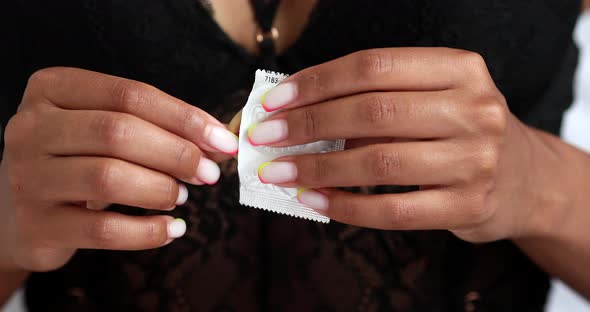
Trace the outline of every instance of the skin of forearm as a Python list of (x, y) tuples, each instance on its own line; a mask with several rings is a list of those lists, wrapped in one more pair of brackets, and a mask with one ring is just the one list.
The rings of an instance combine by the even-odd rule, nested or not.
[(538, 199), (536, 207), (538, 214), (531, 222), (535, 223), (536, 231), (529, 235), (513, 239), (516, 244), (545, 271), (567, 283), (585, 297), (590, 299), (590, 271), (587, 266), (590, 261), (590, 155), (565, 143), (556, 137), (540, 131), (532, 129), (532, 144), (535, 148), (535, 155), (544, 155), (533, 161), (535, 172), (524, 174), (531, 174), (536, 182), (531, 187), (537, 189)]

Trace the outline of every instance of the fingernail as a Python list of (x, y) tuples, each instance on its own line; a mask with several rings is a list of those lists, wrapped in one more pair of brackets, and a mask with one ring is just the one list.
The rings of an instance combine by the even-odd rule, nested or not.
[(258, 171), (258, 175), (259, 179), (262, 183), (269, 184), (276, 184), (292, 182), (296, 180), (297, 176), (297, 168), (295, 164), (291, 162), (266, 162), (259, 166)]
[(299, 188), (297, 192), (297, 200), (302, 204), (311, 208), (315, 210), (327, 210), (329, 202), (328, 197), (321, 193), (311, 189)]
[(251, 144), (255, 146), (265, 145), (270, 144), (277, 143), (286, 139), (288, 135), (288, 126), (286, 120), (282, 119), (273, 120), (265, 121), (261, 123), (251, 125), (248, 130), (248, 139)]
[(176, 205), (182, 205), (187, 202), (188, 196), (188, 190), (187, 188), (183, 183), (179, 184), (179, 189)]
[(187, 228), (186, 223), (183, 219), (178, 218), (169, 222), (167, 230), (168, 232), (168, 236), (173, 239), (181, 237), (185, 234)]
[(205, 137), (209, 145), (214, 148), (222, 152), (232, 155), (237, 153), (238, 149), (238, 138), (235, 134), (228, 130), (221, 127), (215, 126), (210, 125), (205, 131)]
[(215, 184), (219, 180), (220, 174), (220, 169), (218, 165), (213, 161), (205, 157), (201, 157), (198, 164), (197, 173), (197, 178), (201, 181), (210, 185)]
[(291, 102), (296, 98), (298, 92), (295, 83), (289, 82), (290, 83), (280, 84), (273, 88), (262, 96), (261, 101), (264, 109), (269, 112), (276, 110), (285, 106)]

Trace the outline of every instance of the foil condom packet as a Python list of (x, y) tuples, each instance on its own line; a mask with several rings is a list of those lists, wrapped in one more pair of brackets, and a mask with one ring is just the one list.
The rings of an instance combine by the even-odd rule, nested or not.
[(314, 221), (328, 223), (330, 219), (318, 213), (312, 209), (299, 203), (297, 199), (298, 188), (286, 188), (262, 183), (258, 176), (258, 169), (260, 165), (283, 156), (320, 153), (344, 150), (345, 140), (329, 141), (321, 141), (300, 145), (281, 148), (262, 146), (253, 146), (248, 139), (248, 131), (250, 127), (272, 116), (275, 112), (267, 112), (262, 105), (262, 97), (289, 75), (258, 69), (255, 75), (255, 81), (247, 102), (242, 111), (239, 136), (238, 171), (240, 183), (240, 204), (273, 212)]

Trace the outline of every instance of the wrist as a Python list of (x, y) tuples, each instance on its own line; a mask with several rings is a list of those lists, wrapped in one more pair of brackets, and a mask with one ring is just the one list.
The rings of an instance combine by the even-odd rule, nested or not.
[(555, 239), (563, 236), (576, 217), (573, 211), (576, 206), (579, 184), (578, 184), (580, 172), (576, 165), (579, 161), (579, 151), (552, 135), (539, 130), (527, 127), (526, 131), (529, 138), (531, 149), (530, 165), (529, 172), (525, 173), (531, 177), (529, 185), (531, 198), (527, 219), (523, 230), (517, 238), (550, 238)]

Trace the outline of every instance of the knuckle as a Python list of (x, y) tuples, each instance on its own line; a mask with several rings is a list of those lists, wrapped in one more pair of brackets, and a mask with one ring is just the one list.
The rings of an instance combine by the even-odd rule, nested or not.
[(479, 195), (470, 206), (467, 214), (466, 215), (469, 225), (476, 227), (486, 224), (492, 218), (493, 214), (493, 210), (489, 208), (486, 204), (485, 200), (486, 196), (484, 195)]
[(48, 67), (50, 68), (45, 68), (37, 70), (29, 77), (28, 82), (28, 86), (40, 86), (49, 85), (56, 81), (60, 74), (60, 67)]
[(202, 137), (205, 133), (202, 131), (196, 131), (200, 128), (205, 129), (205, 123), (200, 116), (200, 115), (189, 111), (185, 112), (183, 111), (178, 119), (179, 121), (180, 128), (181, 133), (185, 133), (189, 134), (194, 133), (197, 139), (203, 139)]
[(94, 188), (96, 190), (97, 194), (102, 200), (107, 201), (116, 197), (117, 191), (116, 183), (115, 182), (119, 175), (119, 169), (116, 164), (114, 160), (102, 160), (97, 162), (93, 171), (91, 174), (91, 184)]
[(316, 93), (320, 93), (324, 91), (326, 87), (324, 83), (326, 82), (322, 79), (322, 75), (320, 69), (316, 67), (313, 67), (305, 71), (302, 81), (305, 83), (306, 87), (305, 89), (309, 89), (312, 92)]
[(39, 123), (39, 119), (37, 116), (37, 114), (31, 111), (21, 111), (13, 116), (8, 122), (4, 130), (4, 141), (7, 147), (17, 146), (17, 145), (25, 143), (23, 141), (27, 134), (35, 130)]
[(356, 224), (357, 215), (359, 212), (359, 208), (357, 204), (349, 201), (343, 201), (343, 202), (339, 204), (340, 209), (338, 210), (340, 215), (340, 220), (342, 223), (349, 224)]
[(304, 156), (301, 162), (297, 164), (297, 168), (301, 168), (303, 172), (302, 174), (298, 174), (297, 182), (302, 186), (315, 186), (321, 184), (321, 181), (324, 181), (330, 172), (331, 171), (328, 158), (322, 154), (316, 154), (314, 155)]
[(489, 134), (496, 136), (501, 136), (506, 130), (508, 122), (508, 113), (502, 97), (493, 96), (480, 101), (481, 103), (478, 113), (479, 115), (477, 119), (482, 130)]
[(396, 106), (389, 99), (382, 95), (372, 95), (366, 100), (365, 105), (361, 105), (361, 117), (374, 126), (388, 126), (396, 114)]
[(471, 51), (459, 50), (459, 57), (461, 65), (465, 68), (471, 73), (479, 77), (488, 76), (488, 71), (486, 61), (482, 55), (476, 52)]
[(392, 70), (391, 57), (383, 50), (377, 49), (373, 49), (360, 52), (358, 52), (357, 73), (359, 78), (364, 79), (370, 79), (376, 76), (376, 75), (388, 72)]
[(388, 215), (386, 220), (388, 220), (389, 224), (392, 229), (402, 229), (406, 227), (412, 220), (412, 209), (406, 204), (402, 201), (395, 201), (390, 203), (389, 204)]
[(116, 82), (111, 91), (112, 101), (116, 110), (123, 112), (129, 112), (137, 110), (139, 106), (144, 105), (147, 97), (150, 91), (150, 87), (143, 83), (137, 81), (126, 79), (121, 79)]
[(197, 167), (201, 156), (201, 152), (197, 147), (193, 145), (188, 143), (183, 143), (177, 148), (178, 152), (176, 154), (176, 172), (186, 175), (186, 178), (190, 178), (195, 175), (190, 173), (197, 171)]
[(179, 190), (178, 183), (174, 179), (170, 178), (169, 177), (165, 183), (164, 181), (163, 190), (163, 201), (160, 207), (158, 207), (162, 210), (170, 210), (172, 206), (173, 207), (175, 206), (177, 199)]
[(145, 239), (148, 245), (155, 246), (159, 246), (164, 244), (168, 239), (167, 229), (167, 225), (165, 221), (156, 221), (154, 220), (147, 223), (143, 229), (142, 237)]
[(495, 147), (487, 143), (486, 144), (478, 145), (476, 151), (458, 159), (456, 163), (460, 166), (461, 170), (455, 170), (453, 174), (457, 184), (462, 185), (469, 185), (475, 183), (485, 183), (488, 181), (493, 181), (498, 169), (500, 157), (499, 151)]
[(395, 151), (386, 149), (381, 147), (375, 149), (369, 153), (368, 158), (369, 171), (372, 175), (376, 183), (386, 183), (393, 176), (397, 174), (401, 171), (401, 157), (399, 153)]
[(319, 117), (318, 113), (313, 109), (305, 109), (303, 112), (304, 127), (303, 132), (304, 130), (304, 136), (307, 138), (316, 138), (318, 133), (318, 128), (320, 124)]
[(97, 215), (96, 219), (89, 224), (86, 229), (87, 233), (86, 233), (92, 243), (94, 243), (98, 249), (107, 249), (115, 243), (117, 238), (117, 222), (112, 217), (108, 216)]
[(97, 117), (94, 123), (95, 132), (107, 147), (111, 148), (115, 148), (130, 141), (133, 135), (133, 129), (128, 119), (123, 114), (113, 113), (111, 114), (102, 114)]
[(480, 178), (489, 179), (493, 178), (497, 171), (499, 164), (499, 152), (496, 148), (492, 147), (488, 147), (480, 149), (479, 159), (478, 170)]

